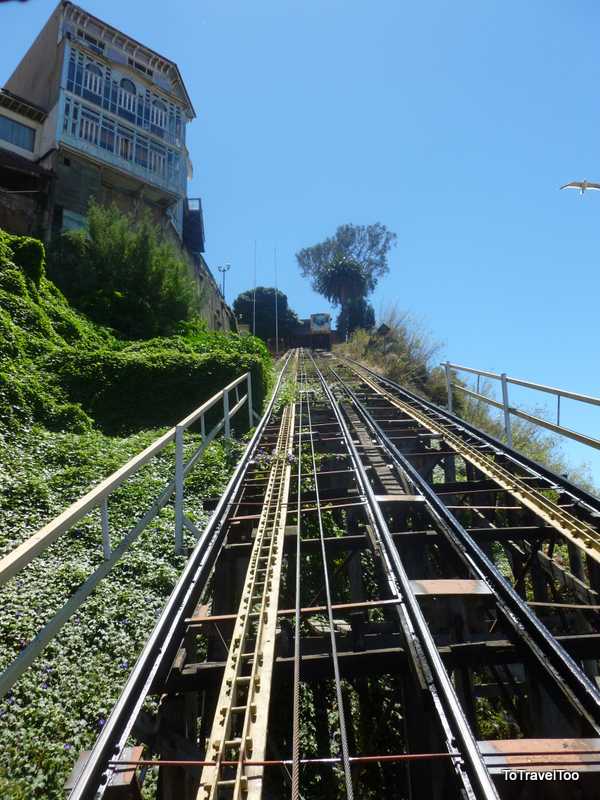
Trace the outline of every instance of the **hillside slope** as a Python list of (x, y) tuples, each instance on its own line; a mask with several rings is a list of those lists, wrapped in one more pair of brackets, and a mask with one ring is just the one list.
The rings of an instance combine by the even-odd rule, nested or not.
[[(0, 233), (0, 555), (10, 551), (100, 480), (137, 453), (174, 422), (245, 370), (251, 369), (257, 408), (270, 381), (270, 360), (264, 345), (256, 339), (206, 331), (202, 326), (187, 324), (179, 336), (145, 341), (124, 341), (74, 311), (44, 273), (44, 249), (39, 241)], [(0, 797), (10, 800), (63, 800), (63, 785), (80, 750), (92, 746), (186, 560), (173, 552), (174, 510), (168, 504), (0, 704)], [(89, 514), (0, 590), (0, 670), (11, 662), (102, 560), (102, 533), (98, 511)], [(169, 446), (111, 496), (109, 511), (113, 547), (120, 542), (172, 477), (174, 452)], [(221, 494), (242, 445), (217, 439), (208, 449), (186, 483), (186, 510), (201, 528), (207, 518), (202, 500)], [(198, 444), (198, 433), (187, 436), (190, 448)], [(238, 424), (241, 430), (247, 415), (241, 413)], [(194, 543), (186, 533), (186, 548)]]

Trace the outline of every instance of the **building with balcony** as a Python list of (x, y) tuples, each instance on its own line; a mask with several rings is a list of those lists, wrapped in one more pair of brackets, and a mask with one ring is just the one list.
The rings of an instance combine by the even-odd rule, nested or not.
[[(39, 172), (38, 181), (45, 189), (39, 193), (46, 210), (29, 223), (33, 234), (34, 224), (42, 229), (43, 238), (62, 231), (83, 226), (91, 197), (101, 204), (113, 204), (135, 216), (147, 209), (169, 238), (180, 247), (201, 285), (208, 303), (207, 318), (211, 327), (229, 328), (236, 325), (203, 258), (204, 234), (201, 203), (187, 200), (187, 182), (192, 170), (186, 146), (186, 126), (196, 117), (177, 64), (66, 0), (61, 1), (6, 83), (0, 97), (0, 171), (3, 167), (2, 150), (10, 154), (4, 158)], [(0, 206), (5, 207), (11, 195), (0, 191)]]

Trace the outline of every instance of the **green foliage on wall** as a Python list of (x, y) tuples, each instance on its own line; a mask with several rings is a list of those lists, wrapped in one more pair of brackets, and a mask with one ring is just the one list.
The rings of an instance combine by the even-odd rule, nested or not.
[(255, 355), (244, 353), (241, 347), (236, 354), (217, 349), (206, 353), (183, 353), (175, 349), (163, 347), (134, 350), (78, 352), (74, 350), (57, 354), (46, 362), (69, 397), (83, 408), (104, 432), (117, 433), (175, 423), (193, 409), (244, 372), (250, 370), (255, 388), (254, 401), (259, 408), (264, 396), (264, 378), (261, 361)]
[(233, 379), (249, 369), (252, 373), (255, 408), (259, 407), (265, 395), (270, 374), (270, 358), (264, 344), (255, 338), (210, 331), (198, 320), (173, 323), (176, 335), (137, 341), (119, 339), (107, 328), (95, 324), (73, 310), (58, 288), (45, 277), (43, 245), (35, 240), (12, 236), (0, 230), (0, 424), (39, 421), (52, 430), (90, 430), (94, 425), (109, 433), (124, 432), (174, 423)]

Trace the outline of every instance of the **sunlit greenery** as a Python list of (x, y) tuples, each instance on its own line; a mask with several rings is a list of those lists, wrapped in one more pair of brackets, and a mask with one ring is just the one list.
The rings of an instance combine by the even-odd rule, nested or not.
[(69, 231), (54, 239), (48, 255), (48, 274), (75, 307), (97, 322), (112, 328), (125, 338), (146, 338), (174, 333), (178, 322), (192, 319), (201, 312), (203, 299), (188, 263), (173, 243), (166, 239), (160, 228), (152, 222), (149, 213), (136, 220), (113, 207), (105, 207), (92, 202), (88, 211), (85, 230)]
[[(99, 481), (140, 451), (172, 424), (247, 369), (252, 371), (255, 408), (259, 408), (271, 382), (270, 356), (259, 339), (209, 331), (198, 319), (176, 323), (172, 336), (135, 341), (122, 339), (74, 310), (54, 284), (46, 278), (44, 248), (37, 240), (0, 233), (0, 550), (7, 554)], [(93, 745), (186, 559), (174, 554), (174, 511), (167, 504), (0, 704), (0, 798), (12, 800), (62, 800), (64, 783), (80, 751)], [(13, 660), (102, 561), (102, 536), (97, 508), (0, 589), (0, 634), (2, 669)], [(109, 514), (113, 547), (118, 545), (173, 477), (173, 447), (167, 447), (110, 497)], [(186, 511), (200, 527), (207, 518), (202, 500), (220, 495), (242, 446), (220, 440), (210, 446), (186, 482)], [(241, 434), (248, 425), (244, 412), (233, 422)], [(188, 448), (198, 444), (198, 434), (187, 434)], [(195, 544), (186, 533), (185, 547)]]

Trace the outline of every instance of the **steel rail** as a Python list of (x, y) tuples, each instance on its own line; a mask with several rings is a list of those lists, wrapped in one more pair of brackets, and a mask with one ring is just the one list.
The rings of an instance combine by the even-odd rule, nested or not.
[[(226, 663), (207, 749), (217, 759), (218, 767), (204, 769), (200, 781), (200, 792), (207, 798), (217, 798), (224, 787), (229, 787), (235, 800), (245, 793), (254, 796), (262, 790), (262, 774), (260, 770), (245, 775), (243, 764), (250, 752), (260, 759), (266, 748), (267, 726), (277, 621), (276, 605), (279, 592), (291, 467), (287, 456), (293, 441), (294, 423), (294, 407), (287, 405), (283, 411), (260, 519), (258, 525), (235, 620)], [(236, 751), (238, 760), (234, 779), (221, 776), (220, 762)], [(250, 666), (250, 674), (242, 674)]]
[(154, 681), (164, 676), (182, 638), (185, 619), (190, 616), (203, 589), (224, 536), (223, 523), (234, 501), (255, 451), (271, 416), (285, 370), (290, 358), (289, 353), (277, 379), (269, 404), (236, 468), (170, 596), (127, 681), (72, 790), (68, 800), (101, 800), (114, 771), (108, 762), (121, 755), (145, 699)]
[(394, 444), (351, 389), (332, 369), (360, 415), (377, 435), (401, 470), (405, 472), (428, 502), (431, 514), (458, 554), (467, 556), (476, 574), (489, 585), (496, 597), (496, 601), (506, 620), (521, 640), (525, 631), (529, 639), (528, 646), (542, 668), (554, 681), (595, 732), (600, 734), (600, 694), (598, 690), (503, 576), (466, 530), (450, 512), (428, 483)]
[(324, 589), (329, 627), (331, 650), (335, 684), (335, 689), (338, 709), (342, 757), (347, 799), (353, 800), (354, 794), (350, 765), (346, 724), (335, 630), (333, 615), (328, 563), (323, 526), (320, 496), (317, 473), (314, 439), (312, 435), (312, 418), (310, 406), (310, 399), (306, 397), (306, 409), (308, 423), (312, 470), (317, 508), (317, 513), (323, 569)]
[[(293, 693), (292, 748), (292, 767), (291, 796), (292, 800), (300, 800), (300, 676), (301, 654), (300, 648), (301, 642), (300, 630), (301, 622), (301, 515), (302, 493), (302, 445), (303, 423), (303, 393), (300, 387), (299, 392), (298, 413), (298, 435), (297, 450), (298, 454), (297, 465), (298, 470), (297, 485), (297, 501), (295, 589), (294, 630), (294, 660)], [(305, 381), (304, 363), (302, 359), (299, 385), (301, 388)]]
[[(466, 441), (447, 425), (438, 420), (432, 419), (431, 415), (415, 407), (405, 400), (389, 395), (388, 400), (392, 396), (392, 404), (426, 429), (437, 432), (444, 440), (448, 446), (499, 485), (503, 487), (525, 507), (532, 511), (558, 532), (561, 536), (584, 552), (593, 560), (600, 563), (600, 532), (588, 522), (569, 512), (567, 504), (559, 505), (545, 496), (542, 492), (530, 486), (519, 476), (513, 473), (483, 452), (471, 442)], [(370, 387), (384, 396), (386, 392), (371, 382)], [(368, 384), (370, 379), (363, 377), (363, 381)], [(354, 369), (359, 375), (361, 369)]]
[[(427, 681), (441, 722), (447, 733), (447, 745), (451, 753), (455, 746), (454, 737), (458, 742), (456, 754), (462, 756), (463, 768), (457, 770), (457, 775), (468, 797), (486, 798), (486, 800), (498, 800), (498, 794), (464, 713), (412, 588), (389, 529), (368, 478), (366, 471), (340, 407), (324, 376), (315, 363), (314, 365), (322, 386), (337, 419), (367, 502), (367, 507), (379, 545), (392, 569), (396, 592), (400, 594), (402, 601), (401, 607), (407, 616), (413, 634), (427, 666), (428, 676)], [(407, 638), (408, 649), (411, 650), (409, 634)]]
[(461, 431), (481, 442), (490, 446), (499, 454), (500, 453), (516, 466), (526, 471), (533, 477), (545, 479), (550, 484), (547, 488), (560, 488), (579, 502), (581, 508), (586, 508), (596, 519), (600, 513), (600, 498), (593, 495), (584, 489), (574, 484), (563, 476), (542, 465), (489, 434), (444, 408), (424, 398), (409, 390), (392, 380), (381, 375), (372, 369), (347, 356), (338, 356), (339, 360), (358, 367), (370, 375), (383, 385), (389, 387), (412, 403), (416, 404), (454, 425), (456, 430)]

